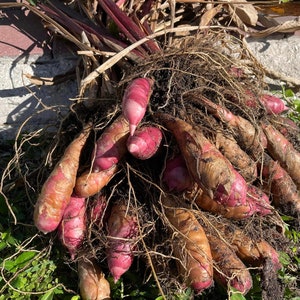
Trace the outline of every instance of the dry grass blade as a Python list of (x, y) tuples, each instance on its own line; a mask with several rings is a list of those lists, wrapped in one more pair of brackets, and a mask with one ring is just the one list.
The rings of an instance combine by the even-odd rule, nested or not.
[(266, 29), (254, 32), (249, 30), (248, 32), (249, 36), (261, 38), (268, 36), (274, 33), (287, 33), (296, 32), (294, 31), (300, 30), (300, 16), (299, 18), (292, 20), (290, 20), (276, 26), (271, 27)]

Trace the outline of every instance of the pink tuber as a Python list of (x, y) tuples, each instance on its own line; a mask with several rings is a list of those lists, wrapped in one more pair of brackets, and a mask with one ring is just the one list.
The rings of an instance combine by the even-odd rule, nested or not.
[(284, 103), (281, 99), (273, 95), (263, 94), (259, 99), (265, 108), (268, 114), (279, 114), (289, 109)]
[(85, 197), (87, 198), (96, 194), (105, 186), (106, 186), (117, 172), (118, 170), (118, 166), (114, 164), (111, 168), (97, 172), (92, 172), (92, 173), (88, 171), (79, 176), (76, 180), (76, 183), (74, 188), (75, 192), (78, 196)]
[(153, 80), (149, 78), (137, 78), (132, 81), (127, 87), (123, 96), (122, 103), (122, 111), (125, 118), (129, 123), (130, 133), (131, 137), (136, 129), (136, 128), (144, 116), (146, 111), (147, 106), (152, 92)]
[(236, 171), (232, 165), (212, 143), (207, 139), (199, 128), (193, 127), (188, 123), (180, 119), (164, 113), (156, 113), (155, 117), (162, 122), (166, 128), (172, 132), (178, 144), (187, 167), (192, 178), (211, 198), (218, 202), (227, 206), (234, 206), (246, 204), (246, 195), (247, 185), (245, 179)]
[(108, 237), (107, 260), (109, 269), (116, 283), (120, 278), (130, 267), (133, 261), (133, 252), (135, 244), (135, 239), (137, 238), (138, 230), (136, 217), (132, 215), (128, 212), (127, 206), (120, 204), (115, 204), (112, 208), (110, 216), (107, 223)]
[(259, 103), (263, 106), (267, 113), (268, 114), (273, 114), (277, 115), (282, 113), (284, 111), (288, 110), (288, 108), (283, 101), (283, 100), (273, 95), (265, 94), (259, 95), (261, 96), (256, 96), (253, 92), (249, 90), (245, 90), (245, 93), (246, 97), (245, 102), (248, 107), (253, 107), (255, 108), (259, 106)]
[(126, 143), (129, 133), (129, 125), (126, 119), (121, 115), (109, 126), (107, 127), (97, 141), (95, 150), (92, 156), (94, 160), (92, 171), (97, 172), (111, 168), (113, 165), (117, 164), (122, 157), (127, 152)]
[(81, 151), (84, 146), (92, 126), (88, 125), (87, 126), (80, 134), (80, 135), (73, 140), (66, 149), (61, 159), (56, 165), (43, 186), (35, 206), (34, 213), (34, 222), (36, 227), (45, 234), (56, 230), (60, 223), (65, 209), (69, 202), (76, 182), (76, 177), (78, 169)]
[(248, 185), (247, 192), (247, 198), (248, 202), (253, 204), (254, 208), (255, 211), (259, 214), (263, 216), (267, 215), (272, 213), (272, 207), (270, 203), (269, 197), (260, 189), (253, 185)]
[(277, 130), (279, 130), (282, 135), (288, 138), (290, 134), (294, 134), (300, 136), (300, 127), (293, 121), (287, 117), (285, 116), (279, 115), (275, 115), (277, 116), (273, 116), (274, 123)]
[(298, 189), (300, 189), (300, 153), (296, 150), (291, 142), (286, 138), (275, 128), (271, 125), (267, 124), (261, 124), (267, 138), (267, 149), (273, 159), (278, 161), (283, 168), (284, 168), (295, 183)]
[(225, 204), (222, 204), (216, 201), (211, 198), (206, 194), (196, 185), (195, 185), (194, 189), (185, 192), (184, 197), (190, 201), (195, 203), (201, 209), (212, 213), (217, 215), (221, 215), (226, 218), (231, 219), (235, 219), (235, 220), (248, 218), (256, 212), (256, 208), (255, 204), (249, 201), (242, 205), (233, 206), (229, 206)]
[(192, 186), (192, 180), (190, 176), (183, 157), (180, 155), (178, 155), (173, 158), (166, 161), (166, 167), (163, 174), (163, 180), (166, 184), (169, 190), (172, 191), (181, 192), (188, 188)]
[(226, 242), (222, 238), (216, 234), (207, 233), (207, 237), (211, 248), (211, 252), (214, 263), (214, 278), (218, 283), (226, 288), (230, 286), (234, 288), (240, 292), (245, 295), (252, 287), (252, 278), (250, 273), (248, 269)]
[(229, 70), (228, 69), (228, 73), (234, 77), (239, 79), (245, 76), (244, 70), (242, 68), (235, 66), (231, 66)]
[(83, 240), (85, 234), (86, 228), (86, 207), (85, 198), (82, 198), (75, 195), (72, 195), (69, 203), (64, 212), (62, 220), (58, 228), (58, 234), (59, 238), (64, 246), (68, 249), (72, 260), (75, 258), (76, 252), (78, 248), (81, 244)]
[(93, 200), (90, 211), (90, 222), (93, 226), (95, 224), (96, 226), (100, 228), (102, 227), (104, 212), (107, 205), (107, 201), (105, 196), (100, 194)]
[(267, 140), (265, 135), (262, 129), (255, 127), (251, 122), (244, 118), (238, 115), (235, 115), (229, 110), (225, 107), (217, 104), (213, 102), (209, 99), (202, 95), (198, 93), (186, 93), (185, 97), (194, 102), (203, 106), (218, 119), (222, 122), (226, 124), (232, 130), (235, 137), (238, 136), (239, 140), (239, 144), (241, 148), (246, 149), (252, 158), (257, 159), (263, 152), (267, 145)]
[(142, 160), (148, 159), (152, 157), (157, 151), (162, 139), (162, 133), (160, 129), (156, 127), (150, 126), (144, 126), (143, 128), (137, 129), (133, 135), (128, 138), (127, 143), (127, 148), (130, 153), (135, 157)]
[(262, 167), (262, 174), (266, 182), (266, 189), (270, 191), (274, 206), (281, 208), (282, 211), (289, 214), (291, 213), (293, 214), (295, 213), (300, 215), (300, 192), (298, 190), (296, 185), (285, 169), (282, 168), (278, 162), (273, 160), (272, 158), (265, 154), (264, 159), (264, 163)]

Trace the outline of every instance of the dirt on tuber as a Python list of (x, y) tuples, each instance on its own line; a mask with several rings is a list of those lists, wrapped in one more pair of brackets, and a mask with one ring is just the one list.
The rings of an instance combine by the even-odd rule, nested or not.
[[(179, 243), (176, 242), (174, 246), (175, 254), (179, 260), (183, 262), (184, 266), (183, 266), (185, 277), (187, 277), (187, 282), (198, 294), (202, 292), (213, 284), (213, 266), (210, 246), (204, 230), (192, 212), (187, 209), (177, 207), (176, 202), (173, 200), (171, 195), (163, 197), (162, 201), (166, 216), (171, 225), (175, 227), (175, 232), (178, 231), (178, 235)], [(180, 270), (182, 268), (179, 263)]]
[(247, 185), (245, 180), (234, 168), (231, 164), (222, 154), (202, 133), (198, 128), (194, 128), (189, 124), (182, 120), (163, 113), (156, 113), (155, 117), (159, 119), (164, 125), (169, 130), (173, 133), (178, 144), (182, 155), (185, 159), (186, 165), (193, 180), (213, 199), (218, 202), (227, 206), (231, 206), (246, 205), (246, 197)]

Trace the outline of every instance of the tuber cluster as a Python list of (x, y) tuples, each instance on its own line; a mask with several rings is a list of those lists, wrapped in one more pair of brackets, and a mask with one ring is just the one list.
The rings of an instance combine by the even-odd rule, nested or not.
[[(150, 215), (155, 219), (153, 243), (170, 245), (160, 257), (169, 257), (166, 265), (181, 283), (192, 288), (195, 294), (204, 294), (216, 284), (227, 290), (234, 289), (245, 296), (252, 288), (252, 269), (257, 272), (268, 262), (275, 274), (281, 267), (277, 249), (262, 236), (252, 236), (238, 225), (249, 220), (262, 220), (274, 217), (276, 212), (285, 213), (297, 218), (300, 214), (299, 169), (300, 155), (293, 143), (272, 124), (270, 115), (276, 114), (284, 119), (283, 113), (287, 108), (279, 99), (266, 95), (256, 98), (248, 91), (245, 102), (264, 108), (260, 119), (255, 122), (249, 116), (232, 109), (237, 104), (234, 100), (228, 105), (210, 98), (199, 89), (188, 91), (183, 95), (181, 101), (184, 105), (158, 109), (151, 92), (158, 89), (154, 76), (136, 78), (130, 81), (125, 90), (120, 104), (121, 110), (104, 129), (100, 131), (89, 155), (89, 165), (79, 170), (80, 155), (91, 129), (85, 129), (67, 148), (63, 156), (45, 183), (36, 204), (34, 218), (37, 228), (44, 233), (58, 230), (59, 239), (68, 250), (73, 261), (77, 259), (80, 291), (83, 299), (105, 299), (109, 297), (109, 286), (103, 273), (110, 273), (115, 283), (129, 270), (137, 257), (145, 260), (144, 225)], [(99, 250), (93, 256), (87, 257), (87, 248), (96, 243)], [(153, 262), (151, 271), (155, 272), (156, 266)], [(190, 109), (197, 113), (193, 115), (188, 113)], [(104, 272), (100, 268), (104, 264)]]

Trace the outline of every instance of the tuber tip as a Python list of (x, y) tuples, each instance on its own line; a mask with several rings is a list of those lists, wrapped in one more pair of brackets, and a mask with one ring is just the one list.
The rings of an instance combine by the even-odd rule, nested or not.
[(208, 280), (206, 281), (200, 282), (202, 281), (197, 282), (193, 282), (192, 285), (192, 286), (194, 290), (197, 294), (201, 294), (204, 290), (210, 287), (213, 283), (213, 281), (212, 280)]
[(116, 267), (112, 267), (110, 270), (113, 277), (114, 283), (118, 282), (118, 281), (122, 275), (123, 275), (126, 270), (123, 269), (125, 268), (114, 266)]
[(130, 143), (128, 146), (128, 151), (132, 154), (139, 153), (139, 151), (140, 147), (137, 145), (133, 143)]
[(251, 289), (253, 284), (252, 283), (251, 277), (248, 278), (248, 279), (241, 282), (236, 279), (234, 279), (231, 283), (230, 281), (230, 285), (238, 291), (242, 293), (243, 295), (247, 294), (250, 289)]
[(130, 136), (133, 136), (137, 126), (133, 124), (130, 124), (129, 126)]

